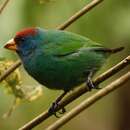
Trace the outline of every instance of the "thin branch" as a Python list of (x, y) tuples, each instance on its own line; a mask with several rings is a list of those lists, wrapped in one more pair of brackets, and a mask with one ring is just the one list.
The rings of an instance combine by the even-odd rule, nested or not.
[(1, 7), (0, 8), (0, 13), (1, 15), (3, 11), (9, 2), (11, 0), (5, 0), (5, 1)]
[(128, 65), (130, 64), (130, 55), (128, 56), (123, 60), (113, 67), (111, 68), (110, 69), (99, 76), (94, 80), (95, 85), (97, 85), (110, 77), (116, 73), (124, 68)]
[[(111, 76), (115, 74), (120, 71), (128, 65), (130, 64), (130, 56), (129, 56), (116, 65), (108, 70), (104, 73), (99, 76), (94, 80), (94, 84), (98, 85), (100, 83), (107, 79)], [(78, 88), (74, 91), (73, 92), (68, 94), (59, 105), (58, 111), (59, 110), (63, 107), (67, 105), (73, 101), (77, 98), (80, 97), (80, 96), (88, 91), (86, 85), (82, 86)], [(36, 126), (51, 116), (52, 115), (47, 112), (49, 111), (45, 111), (35, 118), (20, 128), (19, 130), (26, 130), (34, 128)]]
[(6, 71), (5, 69), (5, 72), (0, 75), (0, 83), (2, 81), (12, 72), (18, 67), (21, 65), (21, 61), (19, 60), (17, 61), (16, 62), (16, 63), (12, 65), (11, 64), (11, 68), (10, 66)]
[(103, 1), (104, 0), (93, 0), (93, 1), (86, 5), (86, 6), (76, 13), (66, 21), (64, 23), (57, 27), (57, 29), (64, 30), (65, 29), (75, 21), (88, 12), (93, 8)]
[[(82, 10), (78, 12), (71, 17), (62, 24), (61, 25), (57, 27), (57, 29), (62, 30), (63, 30), (74, 22), (82, 16), (89, 11), (94, 7), (103, 1), (104, 0), (93, 0), (92, 2), (87, 5), (82, 9), (80, 9)], [(21, 61), (18, 61), (15, 63), (8, 69), (7, 70), (5, 73), (4, 71), (2, 75), (0, 75), (0, 82), (3, 80), (18, 67), (21, 65)]]
[(104, 88), (100, 90), (96, 93), (91, 96), (82, 102), (77, 106), (71, 110), (66, 114), (54, 123), (47, 128), (46, 130), (57, 130), (73, 118), (77, 116), (79, 114), (84, 110), (89, 107), (95, 103), (99, 100), (103, 98), (105, 96), (109, 94), (109, 93), (122, 86), (130, 80), (130, 71), (128, 72), (124, 75), (119, 78), (111, 83), (111, 84), (108, 85)]
[(17, 103), (18, 98), (15, 97), (13, 102), (11, 106), (7, 112), (5, 114), (4, 112), (3, 118), (6, 119), (10, 116), (15, 109), (18, 104)]

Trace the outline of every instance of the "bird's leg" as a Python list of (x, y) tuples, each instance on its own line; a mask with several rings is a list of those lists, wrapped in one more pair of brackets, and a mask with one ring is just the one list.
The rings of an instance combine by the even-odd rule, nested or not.
[(93, 71), (90, 71), (87, 77), (86, 83), (90, 91), (91, 91), (91, 89), (95, 88), (95, 86), (92, 81)]
[(92, 79), (94, 72), (95, 71), (90, 71), (88, 74), (86, 82), (87, 87), (88, 86), (90, 92), (91, 90), (92, 89), (101, 89), (97, 86), (95, 86), (92, 80)]
[(66, 110), (64, 107), (60, 110), (62, 111), (58, 111), (59, 114), (63, 114), (67, 111)]
[(88, 87), (90, 92), (91, 90), (92, 89), (101, 89), (96, 86), (94, 84), (92, 80), (92, 78), (94, 74), (95, 71), (87, 71), (86, 74), (87, 75), (86, 84)]
[[(56, 117), (58, 117), (56, 114), (56, 110), (59, 106), (59, 104), (62, 99), (67, 93), (69, 91), (64, 91), (64, 93), (63, 93), (57, 98), (55, 102), (53, 102), (51, 107), (50, 107), (48, 112), (52, 114), (55, 114)], [(62, 114), (66, 111), (65, 108), (62, 108), (62, 112), (59, 114)]]

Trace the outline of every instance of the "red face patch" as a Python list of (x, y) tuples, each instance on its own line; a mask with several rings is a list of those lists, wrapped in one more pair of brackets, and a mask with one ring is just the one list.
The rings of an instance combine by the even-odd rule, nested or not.
[(29, 35), (36, 35), (37, 31), (38, 30), (34, 27), (30, 27), (30, 28), (23, 29), (23, 30), (17, 33), (16, 32), (16, 37), (19, 36), (21, 37)]

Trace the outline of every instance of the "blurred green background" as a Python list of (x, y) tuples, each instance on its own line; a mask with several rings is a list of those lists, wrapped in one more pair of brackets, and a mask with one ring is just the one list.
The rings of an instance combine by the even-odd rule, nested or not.
[[(55, 28), (69, 18), (73, 14), (87, 4), (91, 0), (11, 0), (8, 5), (0, 16), (0, 55), (9, 59), (18, 59), (18, 57), (13, 53), (9, 51), (2, 48), (3, 44), (15, 35), (16, 32), (23, 28), (34, 26), (38, 26), (49, 29)], [(122, 52), (110, 57), (107, 62), (98, 74), (106, 70), (130, 54), (129, 52), (130, 48), (130, 0), (106, 0), (101, 4), (67, 28), (67, 30), (72, 32), (77, 33), (90, 38), (108, 47), (125, 46), (125, 50)], [(123, 130), (130, 130), (130, 98), (129, 94), (130, 90), (130, 81), (120, 89), (117, 90), (108, 95), (72, 120), (63, 127), (62, 126), (61, 130), (73, 130), (71, 129), (80, 130)], [(2, 87), (0, 87), (0, 130), (15, 130), (17, 129), (29, 121), (48, 108), (52, 102), (62, 91), (57, 91), (49, 90), (43, 87), (43, 96), (32, 102), (24, 102), (18, 107), (16, 109), (10, 117), (6, 119), (3, 119), (2, 116), (9, 108), (14, 98), (12, 95), (5, 94)], [(39, 84), (27, 74), (21, 66), (23, 85), (36, 85)], [(44, 129), (50, 124), (56, 120), (54, 116), (37, 126), (34, 130), (39, 130)], [(81, 97), (66, 108), (68, 110), (77, 105), (84, 99), (91, 94), (96, 92), (96, 90)], [(129, 67), (125, 69), (100, 85), (102, 87), (111, 82), (122, 74), (128, 71)], [(0, 0), (1, 5), (5, 0)]]

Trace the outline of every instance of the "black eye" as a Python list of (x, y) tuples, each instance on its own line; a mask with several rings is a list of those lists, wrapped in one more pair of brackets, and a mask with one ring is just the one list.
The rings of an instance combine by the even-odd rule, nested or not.
[(25, 40), (26, 39), (22, 37), (21, 39), (20, 37), (20, 41), (24, 42)]
[(26, 39), (23, 37), (18, 37), (18, 36), (14, 38), (14, 40), (16, 43), (20, 43), (25, 41)]

